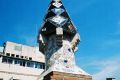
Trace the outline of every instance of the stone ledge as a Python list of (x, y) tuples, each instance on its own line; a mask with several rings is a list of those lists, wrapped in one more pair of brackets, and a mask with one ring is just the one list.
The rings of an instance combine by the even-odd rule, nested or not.
[(92, 80), (92, 76), (79, 74), (72, 74), (68, 73), (56, 72), (54, 71), (45, 76), (43, 80)]

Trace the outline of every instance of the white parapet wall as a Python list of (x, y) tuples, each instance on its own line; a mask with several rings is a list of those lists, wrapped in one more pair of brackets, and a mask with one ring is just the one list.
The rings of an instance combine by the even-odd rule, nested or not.
[(39, 53), (39, 48), (38, 47), (34, 47), (20, 44), (12, 42), (7, 41), (5, 47), (5, 51), (4, 49), (5, 54), (8, 53), (10, 53), (10, 55), (13, 54), (25, 57), (29, 58), (30, 57), (31, 57), (33, 61), (43, 62), (44, 64), (45, 60), (44, 56), (40, 51)]

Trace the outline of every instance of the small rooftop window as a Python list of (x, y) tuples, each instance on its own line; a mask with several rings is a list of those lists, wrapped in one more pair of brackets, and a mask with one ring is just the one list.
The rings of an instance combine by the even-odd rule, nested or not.
[(10, 56), (10, 53), (6, 53), (6, 56)]
[(11, 54), (11, 57), (15, 57), (15, 54)]
[(26, 57), (25, 55), (25, 59), (28, 59), (27, 55)]
[(22, 60), (24, 57), (25, 56), (21, 56)]
[(19, 58), (19, 55), (16, 55), (17, 58)]
[(32, 60), (32, 57), (29, 57), (29, 60)]

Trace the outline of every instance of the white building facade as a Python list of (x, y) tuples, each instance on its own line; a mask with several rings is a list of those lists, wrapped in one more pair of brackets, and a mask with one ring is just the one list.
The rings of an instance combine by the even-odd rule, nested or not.
[(11, 42), (9, 42), (9, 41), (5, 43), (4, 46), (5, 47), (0, 47), (0, 80), (37, 80), (40, 75), (44, 70), (45, 66), (44, 61), (45, 63), (45, 58), (43, 54), (40, 51), (39, 53), (38, 47), (32, 47), (24, 45)]

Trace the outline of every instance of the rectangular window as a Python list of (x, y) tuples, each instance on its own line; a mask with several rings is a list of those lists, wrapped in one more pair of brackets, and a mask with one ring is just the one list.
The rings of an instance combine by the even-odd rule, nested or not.
[(11, 54), (11, 57), (15, 57), (15, 54)]
[(37, 68), (40, 69), (41, 69), (40, 64), (41, 63), (38, 63)]
[(40, 68), (40, 64), (39, 63), (35, 63), (35, 68), (41, 69)]
[(19, 55), (16, 55), (17, 58), (19, 58)]
[(6, 53), (6, 56), (10, 56), (10, 53)]
[(43, 62), (43, 69), (45, 69), (45, 64)]
[(22, 60), (20, 62), (20, 66), (25, 66), (26, 62)]
[(7, 63), (7, 58), (3, 57), (2, 62), (3, 63)]
[(29, 57), (29, 60), (32, 60), (32, 57)]
[(5, 63), (12, 64), (13, 63), (13, 59), (7, 58), (8, 57), (3, 57), (2, 62)]
[(13, 63), (13, 60), (12, 59), (8, 59), (8, 62), (6, 63), (11, 64)]
[(45, 69), (45, 65), (42, 63), (35, 63), (35, 68), (41, 69)]
[(41, 63), (40, 65), (40, 69), (43, 69), (43, 65)]
[(27, 62), (27, 67), (34, 67), (34, 63), (32, 62)]
[(27, 62), (23, 61), (23, 65), (25, 68), (26, 63)]
[(23, 64), (23, 61), (20, 61), (20, 66), (24, 65)]
[(20, 61), (19, 60), (15, 60), (15, 64), (18, 65), (20, 65)]

